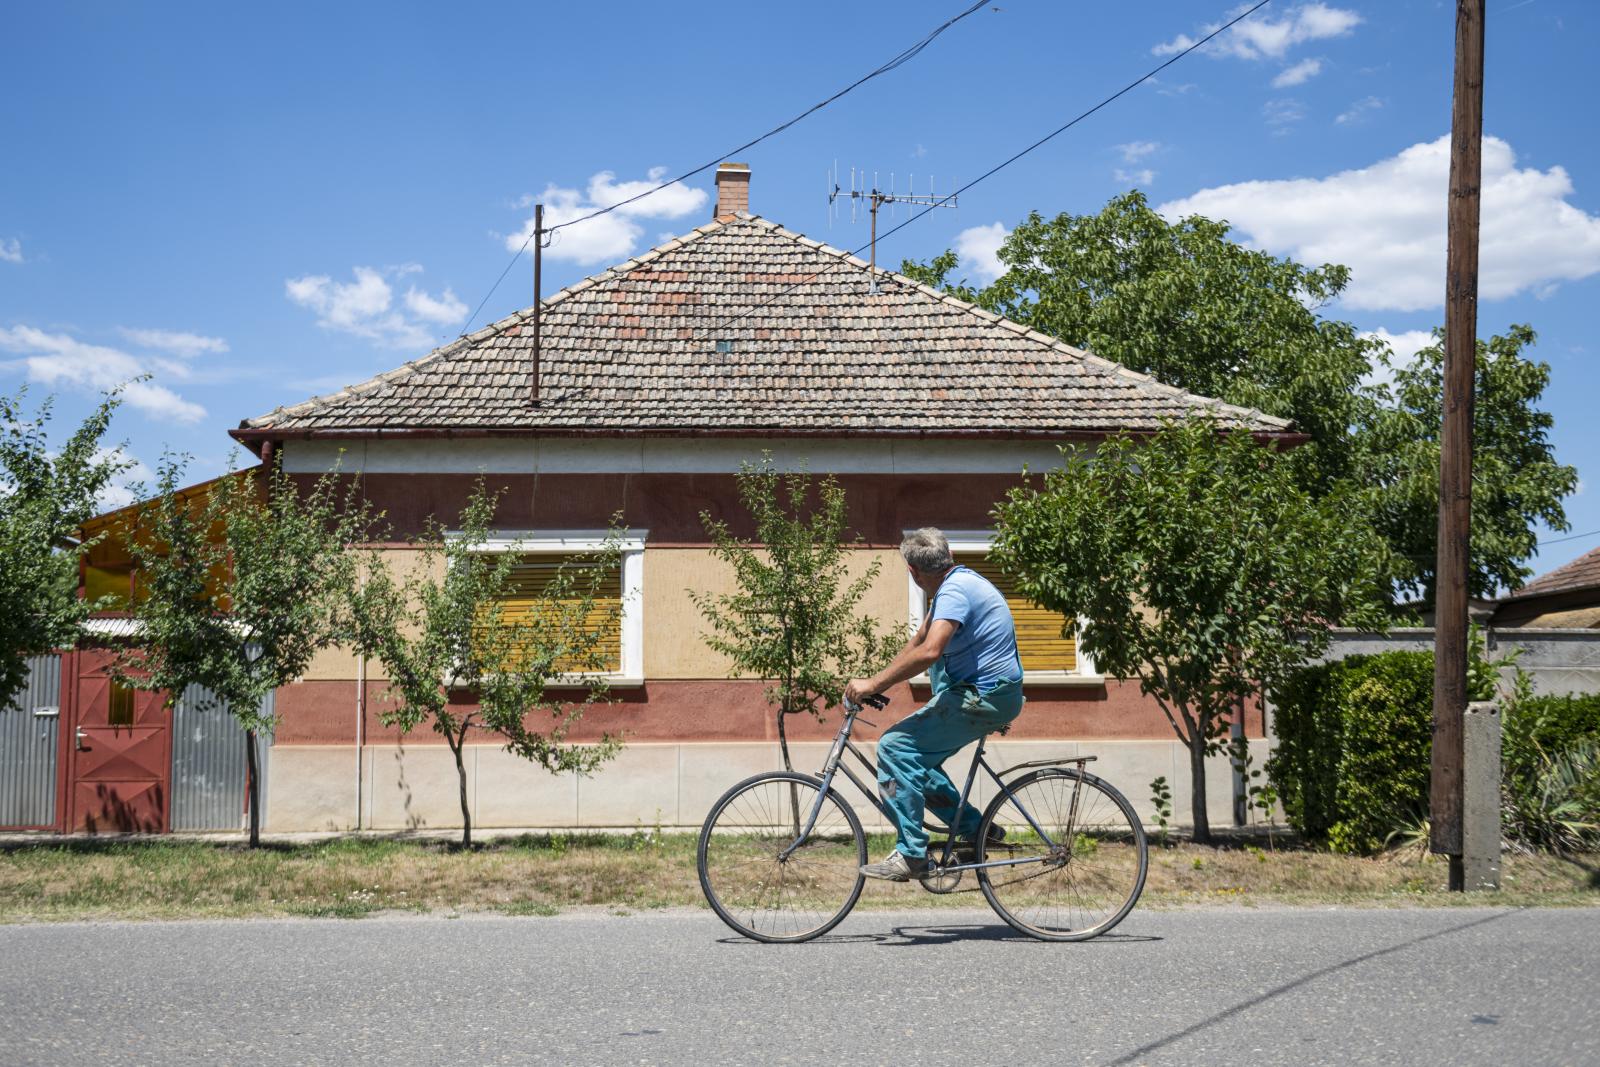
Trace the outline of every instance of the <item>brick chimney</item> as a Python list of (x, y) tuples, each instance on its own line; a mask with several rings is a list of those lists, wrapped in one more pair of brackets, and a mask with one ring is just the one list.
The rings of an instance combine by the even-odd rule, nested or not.
[(716, 175), (717, 201), (713, 218), (720, 219), (749, 211), (749, 200), (750, 168), (747, 163), (725, 162), (719, 165)]

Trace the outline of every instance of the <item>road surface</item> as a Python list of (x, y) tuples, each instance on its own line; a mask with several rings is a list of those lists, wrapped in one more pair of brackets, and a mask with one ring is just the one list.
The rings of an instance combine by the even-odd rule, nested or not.
[(739, 940), (706, 912), (496, 917), (0, 926), (0, 1062), (7, 1064), (636, 1064), (1375, 1064), (1530, 1065), (1600, 1063), (1600, 910), (1474, 909), (1417, 910), (1279, 909), (1136, 911), (1111, 937), (1085, 944), (1044, 944), (1019, 938), (987, 912), (858, 912), (822, 943), (767, 947)]

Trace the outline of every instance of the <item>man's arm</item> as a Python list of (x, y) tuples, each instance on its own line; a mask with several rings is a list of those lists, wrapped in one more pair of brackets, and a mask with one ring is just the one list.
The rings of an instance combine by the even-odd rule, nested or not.
[(852, 680), (845, 689), (845, 698), (853, 703), (860, 703), (862, 699), (922, 673), (942, 655), (949, 641), (959, 628), (955, 622), (945, 619), (930, 622), (925, 618), (923, 626), (887, 667), (871, 678)]

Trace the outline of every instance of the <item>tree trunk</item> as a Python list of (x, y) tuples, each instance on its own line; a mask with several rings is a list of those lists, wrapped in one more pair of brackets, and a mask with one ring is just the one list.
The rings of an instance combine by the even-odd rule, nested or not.
[[(783, 763), (786, 771), (793, 771), (787, 742), (785, 723), (788, 713), (780, 708), (777, 719)], [(790, 783), (792, 827), (797, 839), (800, 832), (800, 798), (797, 784)]]
[(249, 844), (252, 849), (260, 846), (260, 831), (259, 776), (256, 732), (247, 729), (246, 736), (247, 781), (247, 800), (249, 819)]
[(1204, 735), (1197, 732), (1188, 742), (1191, 777), (1191, 797), (1193, 828), (1193, 843), (1203, 845), (1213, 844), (1207, 811), (1205, 767), (1205, 755), (1206, 745)]
[(450, 745), (455, 761), (458, 776), (460, 804), (463, 821), (462, 847), (467, 850), (472, 846), (471, 831), (471, 819), (468, 801), (467, 782), (464, 765), (464, 731), (460, 739), (452, 739)]
[(786, 725), (787, 711), (780, 707), (777, 716), (777, 723), (784, 770), (793, 771), (786, 735)]

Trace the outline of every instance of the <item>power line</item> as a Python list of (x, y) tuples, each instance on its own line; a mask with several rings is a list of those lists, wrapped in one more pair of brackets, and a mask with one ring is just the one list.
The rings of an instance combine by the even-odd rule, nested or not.
[(1552, 539), (1542, 540), (1538, 542), (1539, 547), (1579, 539), (1600, 535), (1600, 529), (1588, 532), (1570, 535)]
[[(757, 137), (714, 157), (709, 161), (636, 195), (601, 208), (587, 215), (546, 228), (545, 232), (553, 233), (609, 213), (697, 175), (786, 130), (817, 111), (833, 103), (868, 81), (898, 68), (917, 56), (940, 35), (984, 6), (990, 0), (977, 0), (972, 4), (878, 67), (815, 105)], [(461, 336), (466, 335), (482, 310), (531, 243), (535, 232), (531, 231), (468, 320)]]
[[(912, 215), (876, 238), (881, 241), (924, 217), (947, 201), (954, 199), (1070, 129), (1201, 47), (1269, 4), (1273, 0), (1261, 0), (1221, 25), (1156, 67), (1054, 130), (921, 211)], [(809, 277), (793, 284), (744, 312), (716, 324), (716, 330), (735, 323), (836, 268), (833, 263)], [(869, 245), (862, 245), (848, 254), (856, 256)]]

